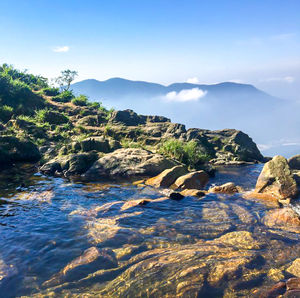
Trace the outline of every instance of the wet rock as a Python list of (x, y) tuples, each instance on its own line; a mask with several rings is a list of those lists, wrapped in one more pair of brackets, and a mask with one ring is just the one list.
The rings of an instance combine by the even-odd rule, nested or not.
[(83, 174), (91, 167), (93, 163), (97, 160), (98, 156), (96, 152), (90, 152), (88, 153), (73, 154), (63, 157), (59, 157), (52, 160), (43, 165), (40, 169), (41, 172), (48, 175), (53, 175), (57, 172), (62, 173), (66, 176)]
[(266, 194), (272, 197), (276, 200), (282, 199), (293, 198), (297, 195), (297, 191), (298, 193), (296, 182), (293, 177), (289, 166), (286, 159), (281, 156), (275, 156), (272, 160), (266, 163), (257, 181), (255, 192), (258, 193)]
[(278, 281), (279, 283), (279, 281), (284, 279), (284, 274), (283, 276), (282, 270), (275, 268), (273, 268), (269, 270), (267, 275), (268, 277), (269, 278), (274, 281)]
[(202, 197), (205, 196), (207, 192), (203, 190), (193, 189), (185, 189), (179, 193), (182, 195), (185, 196)]
[(300, 289), (294, 289), (296, 290), (291, 290), (286, 292), (283, 296), (285, 298), (299, 298), (300, 296)]
[(118, 266), (118, 262), (112, 250), (106, 249), (101, 250), (95, 247), (90, 247), (80, 256), (72, 261), (68, 264), (59, 272), (53, 276), (47, 281), (43, 283), (44, 288), (45, 287), (53, 286), (64, 282), (69, 281), (77, 280), (87, 275), (92, 272), (100, 269), (101, 268), (106, 268), (106, 269)]
[(229, 182), (219, 186), (215, 186), (209, 189), (208, 192), (213, 193), (223, 193), (230, 194), (237, 193), (239, 192), (239, 188), (233, 183), (231, 182)]
[(207, 183), (209, 179), (209, 178), (208, 174), (203, 171), (195, 171), (197, 172), (192, 172), (178, 178), (176, 180), (172, 186), (170, 187), (175, 189), (179, 188), (184, 190), (185, 189), (196, 189), (201, 190)]
[(0, 261), (0, 284), (2, 280), (13, 275), (17, 274), (17, 269), (12, 265), (7, 265), (1, 258)]
[(276, 284), (270, 289), (264, 293), (263, 293), (259, 296), (262, 298), (269, 298), (278, 297), (283, 294), (284, 294), (286, 290), (286, 286), (285, 282), (280, 282)]
[(300, 233), (300, 220), (298, 214), (290, 208), (289, 207), (285, 207), (285, 208), (269, 210), (263, 218), (262, 221), (266, 226), (271, 227), (278, 227), (282, 229)]
[(38, 161), (41, 157), (40, 153), (37, 146), (30, 141), (25, 140), (10, 136), (0, 136), (0, 164), (9, 164), (17, 162), (34, 162)]
[(291, 169), (296, 170), (300, 170), (300, 154), (295, 156), (294, 156), (288, 159), (288, 163)]
[(297, 259), (293, 261), (293, 263), (285, 270), (289, 273), (297, 277), (300, 277), (300, 258), (297, 258)]
[(156, 175), (166, 169), (173, 167), (177, 164), (175, 161), (168, 159), (158, 154), (154, 154), (148, 151), (142, 149), (132, 148), (127, 148), (125, 149), (119, 149), (111, 153), (107, 154), (94, 163), (94, 164), (86, 173), (84, 177), (88, 179), (94, 179), (106, 177), (119, 177), (140, 176), (142, 175), (147, 176), (151, 176)]
[(258, 241), (254, 239), (251, 233), (247, 231), (238, 231), (234, 232), (231, 232), (224, 235), (217, 239), (215, 241), (220, 242), (226, 245), (230, 245), (241, 249), (258, 249), (262, 246), (261, 245)]
[(122, 211), (138, 206), (143, 206), (149, 203), (151, 200), (144, 199), (141, 199), (137, 200), (133, 200), (125, 202), (121, 208)]
[(158, 175), (147, 180), (146, 180), (145, 184), (148, 185), (159, 188), (160, 187), (166, 188), (171, 186), (175, 181), (178, 177), (185, 175), (188, 171), (186, 167), (181, 165), (173, 167), (174, 168), (164, 170), (163, 172)]
[(257, 222), (257, 220), (254, 215), (245, 208), (237, 204), (232, 204), (230, 205), (232, 210), (237, 216), (242, 223), (247, 224), (253, 224)]

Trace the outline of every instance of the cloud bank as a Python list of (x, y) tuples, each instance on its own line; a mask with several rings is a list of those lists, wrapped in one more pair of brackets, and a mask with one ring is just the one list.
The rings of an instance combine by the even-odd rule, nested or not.
[(54, 48), (53, 47), (53, 52), (61, 53), (62, 52), (67, 52), (71, 49), (70, 48), (69, 46), (59, 46)]
[(165, 99), (170, 102), (183, 102), (196, 101), (203, 97), (207, 94), (207, 91), (204, 91), (198, 88), (194, 88), (190, 89), (184, 89), (179, 92), (173, 91), (166, 94)]
[(189, 78), (185, 81), (188, 83), (193, 84), (198, 84), (199, 83), (199, 79), (196, 77), (191, 77), (193, 78)]
[(285, 77), (273, 77), (262, 80), (264, 82), (280, 82), (293, 83), (295, 80), (295, 78), (291, 76), (287, 76)]

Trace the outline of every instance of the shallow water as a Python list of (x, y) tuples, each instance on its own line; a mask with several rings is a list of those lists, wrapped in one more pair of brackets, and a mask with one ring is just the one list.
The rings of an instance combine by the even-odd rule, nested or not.
[[(243, 199), (240, 194), (230, 195), (221, 195), (211, 194), (201, 199), (188, 197), (180, 201), (166, 200), (154, 202), (141, 206), (123, 206), (126, 201), (144, 198), (155, 199), (163, 196), (149, 187), (140, 187), (127, 183), (118, 184), (73, 182), (59, 178), (46, 177), (36, 172), (35, 167), (23, 165), (19, 170), (11, 169), (3, 170), (0, 175), (0, 297), (30, 296), (36, 293), (58, 296), (90, 294), (92, 296), (119, 296), (126, 297), (141, 296), (159, 297), (171, 292), (169, 286), (164, 284), (166, 279), (172, 280), (172, 286), (178, 288), (171, 296), (185, 296), (196, 293), (201, 297), (222, 297), (234, 292), (240, 296), (254, 294), (257, 290), (274, 284), (281, 277), (286, 277), (284, 269), (299, 253), (295, 248), (299, 246), (299, 238), (298, 234), (283, 230), (266, 228), (260, 221), (270, 208), (258, 201)], [(248, 190), (252, 189), (263, 165), (252, 165), (242, 167), (220, 168), (215, 178), (211, 179), (208, 186), (232, 181)], [(244, 257), (254, 260), (259, 260), (253, 268), (249, 264), (239, 273), (231, 274), (216, 283), (209, 281), (209, 274), (220, 260), (215, 257), (214, 248), (220, 254), (226, 254), (222, 261)], [(109, 256), (102, 258), (100, 264), (91, 262), (70, 275), (56, 274), (91, 247), (95, 247)], [(219, 244), (219, 237), (234, 231), (250, 231), (255, 240), (263, 242), (258, 248), (240, 249), (223, 243)], [(179, 254), (185, 250), (189, 253), (194, 250), (197, 257), (191, 260), (188, 254), (185, 265), (191, 268), (193, 264), (206, 271), (201, 271), (204, 280), (194, 282), (189, 292), (182, 292), (182, 279), (184, 275), (180, 263), (186, 259)], [(134, 267), (153, 259), (153, 265), (147, 264), (148, 275), (141, 269)], [(269, 275), (270, 269), (280, 270), (279, 278)], [(159, 263), (163, 271), (152, 272), (155, 263)], [(185, 282), (193, 282), (194, 277), (192, 273)], [(202, 256), (199, 247), (210, 252)], [(170, 271), (180, 274), (173, 277)], [(155, 284), (155, 290), (151, 290), (151, 284)], [(280, 260), (273, 259), (280, 254)], [(255, 276), (251, 277), (252, 272), (257, 272)], [(227, 255), (232, 252), (238, 256)], [(271, 241), (275, 247), (270, 246)]]

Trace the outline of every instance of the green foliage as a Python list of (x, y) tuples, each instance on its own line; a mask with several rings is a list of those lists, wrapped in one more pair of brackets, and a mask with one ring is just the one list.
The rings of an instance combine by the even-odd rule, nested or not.
[(64, 103), (69, 102), (75, 97), (73, 93), (72, 92), (72, 91), (67, 90), (62, 92), (58, 95), (53, 97), (52, 100), (58, 102), (62, 102)]
[(0, 106), (0, 120), (4, 122), (6, 122), (10, 120), (13, 114), (13, 108), (9, 106), (5, 105), (4, 106)]
[(135, 142), (130, 139), (126, 138), (122, 138), (124, 139), (121, 139), (120, 143), (123, 148), (144, 148), (142, 144), (139, 142)]
[(74, 105), (81, 106), (86, 106), (88, 103), (88, 97), (84, 95), (80, 94), (82, 95), (80, 95), (77, 97), (71, 100), (73, 101), (71, 101)]
[(100, 109), (101, 107), (101, 103), (95, 102), (92, 102), (88, 103), (88, 106), (95, 109)]
[(35, 116), (35, 118), (38, 122), (43, 123), (47, 123), (57, 125), (63, 124), (67, 124), (69, 122), (69, 118), (63, 113), (58, 112), (53, 110), (50, 110), (46, 108), (47, 109), (44, 109), (36, 111)]
[(50, 87), (46, 87), (48, 88), (43, 88), (42, 91), (42, 93), (46, 95), (47, 96), (56, 96), (60, 94), (58, 93), (60, 93), (58, 88)]
[(17, 80), (24, 83), (25, 84), (33, 89), (39, 90), (39, 89), (48, 87), (47, 79), (41, 76), (37, 76), (32, 74), (28, 74), (26, 69), (24, 72), (17, 69), (15, 69), (12, 65), (4, 64), (0, 66), (0, 73), (9, 77), (13, 80)]
[(31, 88), (46, 86), (47, 86), (46, 82), (40, 77), (21, 72), (6, 64), (3, 64), (0, 68), (0, 105), (6, 105), (12, 107), (15, 114), (32, 114), (35, 109), (44, 107), (45, 103), (43, 98), (33, 92)]
[(194, 168), (198, 165), (205, 162), (211, 158), (205, 153), (203, 153), (198, 145), (195, 141), (184, 142), (179, 140), (173, 139), (169, 139), (161, 144), (159, 149), (159, 153), (183, 163)]
[(61, 75), (55, 80), (64, 91), (68, 91), (72, 82), (78, 74), (76, 71), (72, 71), (68, 69), (68, 70), (61, 71)]

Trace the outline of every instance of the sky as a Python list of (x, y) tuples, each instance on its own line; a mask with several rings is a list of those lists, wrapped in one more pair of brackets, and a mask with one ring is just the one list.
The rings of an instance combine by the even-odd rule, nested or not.
[(121, 77), (134, 80), (143, 80), (166, 84), (186, 81), (196, 83), (215, 83), (225, 81), (232, 81), (251, 84), (275, 96), (300, 101), (300, 0), (195, 0), (142, 0), (101, 0), (0, 0), (0, 63), (9, 63), (20, 69), (27, 69), (31, 72), (51, 78), (58, 76), (60, 71), (66, 69), (76, 70), (79, 74), (77, 81), (90, 78), (105, 80), (112, 77)]

